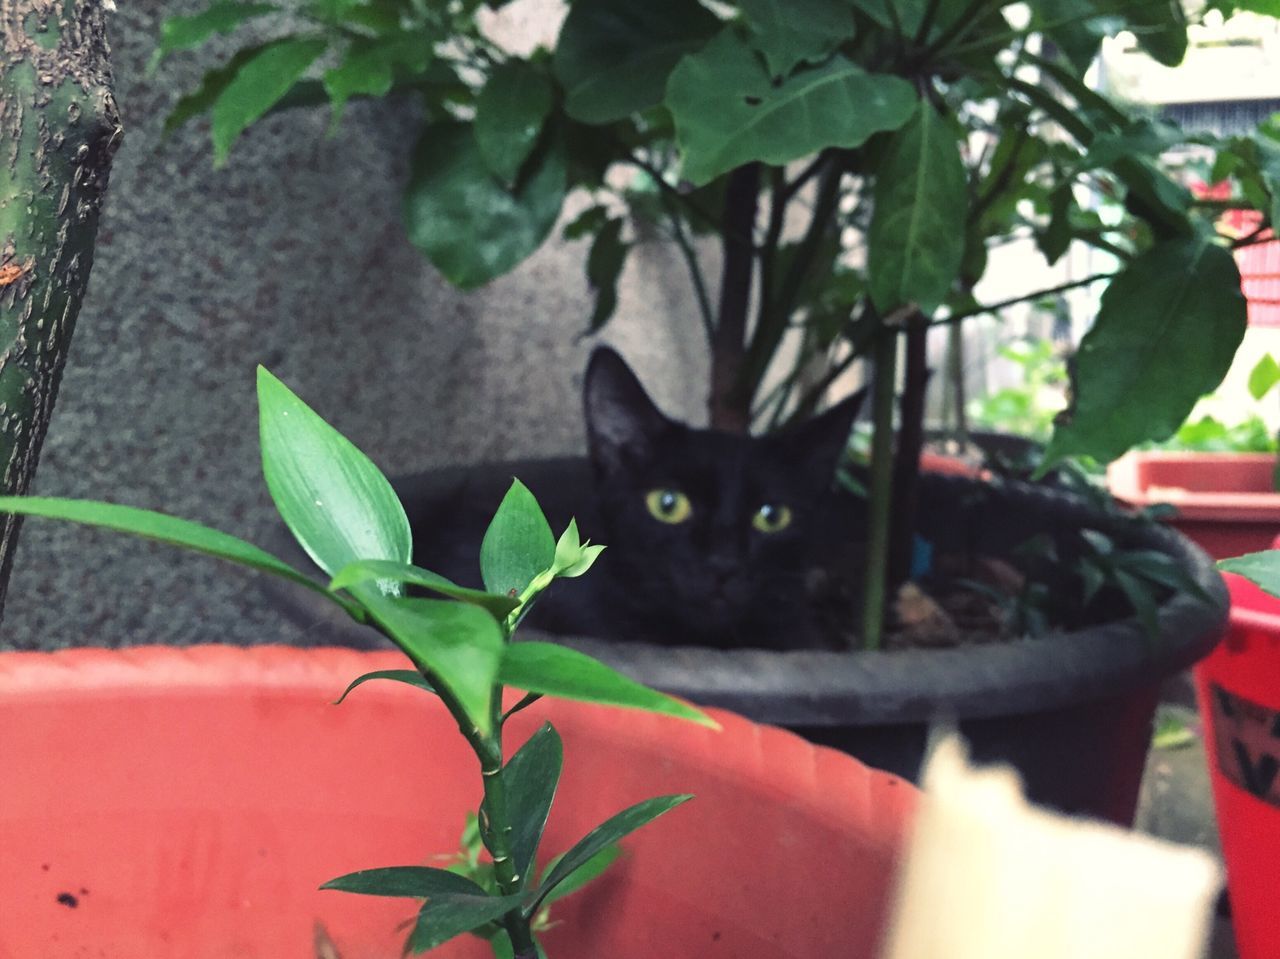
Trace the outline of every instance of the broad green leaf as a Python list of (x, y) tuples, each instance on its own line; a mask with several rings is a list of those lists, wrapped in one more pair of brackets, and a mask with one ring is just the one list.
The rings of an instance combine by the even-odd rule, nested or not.
[(396, 38), (380, 38), (376, 40), (358, 40), (352, 43), (339, 64), (324, 74), (323, 86), (332, 104), (331, 130), (338, 125), (348, 99), (357, 96), (383, 97), (392, 89), (397, 66), (416, 74), (425, 70), (432, 54), (430, 45), (422, 36), (404, 35)]
[(215, 165), (220, 166), (226, 162), (232, 144), (246, 128), (273, 107), (302, 76), (327, 47), (327, 40), (313, 37), (291, 37), (269, 44), (243, 63), (212, 106), (212, 136), (215, 154)]
[(477, 100), (474, 126), (475, 138), (480, 155), (490, 172), (506, 185), (514, 184), (522, 167), (532, 152), (553, 105), (554, 93), (550, 79), (545, 71), (527, 61), (513, 58), (494, 69)]
[(1069, 180), (1056, 187), (1049, 196), (1050, 212), (1050, 219), (1045, 229), (1037, 234), (1037, 243), (1047, 262), (1052, 265), (1066, 253), (1072, 239), (1070, 214), (1073, 204), (1073, 195)]
[(617, 285), (631, 245), (621, 240), (622, 218), (613, 218), (608, 220), (595, 236), (587, 258), (586, 271), (588, 286), (594, 297), (594, 306), (586, 333), (596, 333), (609, 321), (617, 307)]
[(452, 894), (443, 894), (427, 901), (420, 910), (406, 946), (406, 952), (412, 954), (426, 952), (461, 934), (469, 932), (496, 920), (520, 904), (520, 896), (483, 896)]
[(367, 560), (354, 562), (344, 567), (334, 576), (329, 585), (330, 590), (344, 589), (355, 583), (372, 581), (393, 581), (422, 587), (441, 595), (486, 609), (492, 616), (501, 621), (518, 606), (518, 601), (509, 596), (490, 593), (457, 585), (443, 576), (414, 565), (384, 560)]
[(353, 606), (330, 592), (311, 578), (258, 547), (236, 537), (194, 522), (157, 512), (111, 503), (61, 498), (0, 496), (0, 512), (59, 519), (132, 534), (171, 545), (175, 545), (276, 575), (326, 596), (350, 612), (355, 611)]
[(530, 878), (533, 872), (537, 850), (558, 786), (563, 764), (563, 744), (556, 730), (547, 722), (511, 758), (503, 769), (502, 778), (506, 788), (508, 813), (512, 828), (510, 842), (512, 861), (522, 890), (531, 886)]
[(959, 272), (963, 253), (967, 209), (965, 169), (953, 131), (928, 103), (921, 103), (911, 122), (895, 133), (880, 161), (874, 191), (874, 212), (867, 239), (871, 298), (882, 315), (908, 304), (914, 304), (927, 316), (945, 300)]
[(1051, 39), (1079, 74), (1083, 75), (1092, 63), (1098, 52), (1103, 38), (1108, 35), (1108, 20), (1092, 0), (1056, 0), (1051, 4), (1031, 4), (1033, 25), (1039, 28)]
[(561, 144), (553, 142), (546, 151), (531, 159), (529, 173), (514, 192), (487, 169), (470, 125), (450, 122), (426, 127), (415, 149), (403, 209), (409, 239), (452, 283), (464, 289), (474, 288), (510, 271), (539, 247), (555, 223), (565, 196), (567, 177)]
[(209, 110), (236, 76), (243, 65), (266, 46), (261, 45), (240, 50), (223, 66), (209, 71), (204, 75), (198, 88), (180, 98), (166, 117), (161, 135), (167, 137), (189, 120)]
[(739, 6), (750, 28), (752, 45), (761, 52), (773, 76), (787, 76), (798, 64), (817, 62), (825, 58), (854, 33), (854, 18), (848, 2), (844, 0), (739, 0)]
[(803, 70), (776, 84), (754, 51), (732, 27), (725, 29), (700, 52), (686, 57), (670, 75), (665, 103), (672, 115), (683, 159), (682, 176), (698, 186), (727, 171), (756, 159), (779, 165), (831, 146), (857, 147), (875, 133), (900, 127), (911, 115), (917, 96), (908, 82), (892, 75), (870, 74), (844, 57), (837, 57), (819, 67)]
[(619, 120), (660, 103), (669, 74), (683, 56), (700, 48), (718, 29), (721, 21), (695, 0), (648, 0), (642, 4), (626, 0), (575, 0), (559, 34), (553, 64), (555, 74), (566, 91), (565, 109), (569, 116), (584, 123), (603, 124)]
[(1254, 400), (1261, 400), (1280, 380), (1280, 365), (1270, 353), (1266, 353), (1255, 365), (1249, 374), (1248, 383), (1248, 389)]
[(549, 525), (532, 493), (517, 478), (512, 484), (491, 521), (481, 544), (480, 561), (482, 579), (489, 593), (519, 596), (536, 576), (549, 570), (554, 563), (556, 542)]
[(485, 895), (484, 890), (468, 879), (448, 870), (422, 866), (404, 866), (367, 869), (347, 874), (323, 883), (320, 888), (366, 895), (428, 899), (444, 895)]
[(1247, 579), (1269, 594), (1280, 597), (1280, 550), (1264, 550), (1222, 560), (1216, 564), (1221, 571), (1239, 575)]
[(567, 241), (577, 240), (596, 233), (609, 221), (609, 208), (601, 204), (596, 204), (587, 208), (564, 227), (562, 233), (562, 238)]
[(491, 701), (505, 647), (502, 629), (490, 614), (476, 606), (447, 600), (389, 597), (373, 584), (355, 584), (351, 592), (366, 608), (372, 618), (430, 680), (437, 693), (442, 689), (456, 699), (473, 723), (486, 735), (492, 731)]
[[(597, 853), (559, 882), (555, 889), (548, 894), (543, 904), (549, 905), (578, 891), (602, 875), (623, 854), (619, 845), (609, 845)], [(552, 861), (544, 872), (544, 877), (550, 875), (564, 856), (559, 856)]]
[(931, 28), (927, 39), (934, 39), (962, 15), (973, 12), (969, 0), (846, 0), (850, 5), (858, 8), (880, 26), (889, 29), (893, 27), (896, 19), (904, 36), (914, 39), (923, 23), (926, 11), (932, 5), (934, 9)]
[(639, 803), (617, 814), (594, 829), (568, 851), (564, 855), (540, 884), (533, 902), (525, 911), (527, 915), (532, 915), (540, 904), (557, 886), (604, 849), (637, 829), (692, 798), (691, 794), (656, 797)]
[(1181, 63), (1185, 56), (1188, 44), (1187, 32), (1188, 24), (1180, 2), (1151, 2), (1147, 0), (1125, 0), (1119, 6), (1123, 11), (1130, 30), (1136, 38), (1140, 46), (1158, 62), (1169, 67), (1175, 67)]
[(717, 723), (698, 709), (634, 681), (594, 658), (570, 648), (550, 643), (528, 641), (513, 643), (506, 647), (499, 674), (501, 683), (530, 692), (552, 695), (565, 699), (637, 709), (679, 717), (713, 728), (719, 728)]
[(372, 461), (312, 410), (283, 383), (259, 365), (257, 381), (263, 472), (274, 503), (295, 538), (316, 564), (330, 576), (356, 560), (390, 560), (407, 564), (411, 555), (411, 533), (405, 512), (389, 482)]
[(1073, 380), (1073, 404), (1057, 418), (1053, 437), (1040, 467), (1041, 472), (1072, 455), (1088, 455), (1107, 463), (1141, 441), (1166, 439), (1177, 430), (1199, 398), (1216, 387), (1227, 372), (1246, 327), (1246, 306), (1232, 254), (1203, 237), (1164, 240), (1130, 263), (1103, 293), (1099, 314), (1076, 353)]
[(153, 68), (172, 52), (197, 46), (213, 35), (229, 33), (246, 21), (279, 10), (274, 4), (259, 2), (240, 2), (236, 0), (218, 0), (202, 12), (194, 15), (169, 17), (161, 24), (160, 39), (149, 63), (149, 70)]
[(332, 705), (340, 705), (354, 689), (369, 681), (378, 680), (384, 680), (402, 683), (422, 689), (428, 692), (435, 693), (434, 687), (416, 670), (380, 670), (363, 674), (352, 681), (339, 698)]

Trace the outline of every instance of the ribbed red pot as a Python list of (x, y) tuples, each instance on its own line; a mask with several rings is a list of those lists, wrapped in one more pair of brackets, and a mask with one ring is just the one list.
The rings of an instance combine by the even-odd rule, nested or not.
[[(0, 959), (57, 959), (61, 957), (314, 959), (313, 931), (320, 922), (346, 959), (398, 957), (414, 902), (317, 891), (320, 882), (358, 868), (421, 863), (456, 849), (464, 814), (479, 801), (478, 767), (440, 704), (418, 691), (386, 683), (364, 686), (340, 707), (330, 705), (350, 679), (369, 670), (404, 666), (399, 654), (324, 649), (151, 648), (0, 654)], [(543, 846), (547, 856), (563, 850), (594, 825), (633, 802), (661, 793), (692, 792), (698, 797), (627, 839), (626, 854), (608, 875), (554, 908), (559, 924), (543, 938), (551, 959), (668, 959), (875, 956), (897, 859), (916, 794), (905, 782), (783, 732), (716, 711), (722, 732), (635, 712), (553, 702), (536, 704), (509, 723), (509, 743), (521, 743), (542, 721), (552, 720), (566, 741), (565, 773)], [(465, 936), (438, 953), (450, 957), (486, 956), (484, 944)]]

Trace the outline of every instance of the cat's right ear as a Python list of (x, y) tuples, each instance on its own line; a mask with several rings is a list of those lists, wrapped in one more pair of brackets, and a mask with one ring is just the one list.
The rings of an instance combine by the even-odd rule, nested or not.
[(654, 444), (658, 437), (670, 429), (671, 423), (656, 407), (633, 372), (615, 351), (607, 347), (596, 347), (590, 359), (584, 381), (584, 405), (589, 454), (597, 472), (608, 475), (630, 468), (652, 456)]

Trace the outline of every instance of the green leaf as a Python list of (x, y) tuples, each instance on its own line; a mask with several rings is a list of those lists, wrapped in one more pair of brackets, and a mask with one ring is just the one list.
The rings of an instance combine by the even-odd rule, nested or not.
[(1280, 550), (1265, 550), (1222, 560), (1216, 564), (1221, 571), (1239, 575), (1247, 579), (1272, 596), (1280, 597)]
[(634, 681), (594, 658), (570, 648), (550, 643), (526, 641), (511, 644), (506, 648), (499, 674), (501, 683), (530, 692), (557, 696), (564, 699), (631, 708), (679, 717), (713, 728), (719, 728), (717, 723), (698, 709)]
[(617, 285), (631, 245), (621, 241), (622, 219), (613, 217), (607, 221), (597, 234), (590, 248), (586, 266), (586, 272), (589, 289), (594, 295), (594, 307), (586, 333), (591, 334), (598, 332), (612, 316), (617, 306)]
[(489, 171), (505, 184), (514, 184), (522, 167), (531, 154), (553, 105), (554, 93), (550, 79), (544, 71), (528, 61), (512, 58), (494, 70), (477, 99), (474, 130), (478, 150)]
[(1175, 67), (1181, 63), (1185, 56), (1188, 44), (1187, 31), (1188, 24), (1180, 2), (1173, 0), (1169, 2), (1125, 2), (1120, 5), (1126, 16), (1129, 28), (1136, 38), (1140, 46), (1158, 62), (1169, 67)]
[(510, 271), (540, 246), (558, 217), (568, 183), (562, 146), (557, 142), (530, 160), (531, 168), (517, 190), (510, 190), (488, 171), (470, 126), (452, 122), (426, 127), (415, 149), (410, 180), (404, 199), (404, 218), (411, 241), (453, 284), (470, 290)]
[(686, 57), (671, 74), (665, 102), (672, 115), (683, 159), (682, 175), (696, 185), (703, 185), (724, 172), (756, 159), (778, 166), (830, 146), (857, 147), (875, 133), (900, 127), (911, 115), (917, 97), (909, 82), (894, 76), (868, 73), (848, 59), (838, 56), (819, 67), (804, 70), (776, 83), (751, 48), (732, 27), (725, 29), (699, 53)]
[(617, 814), (594, 829), (568, 851), (564, 855), (540, 884), (532, 904), (526, 908), (525, 915), (532, 915), (540, 904), (557, 886), (604, 849), (639, 828), (694, 797), (687, 794), (656, 797), (639, 803)]
[(581, 542), (575, 518), (571, 518), (570, 522), (556, 543), (552, 571), (557, 578), (575, 578), (584, 574), (588, 571), (605, 547), (598, 545), (592, 546)]
[(626, 0), (575, 0), (559, 34), (553, 64), (555, 74), (566, 92), (565, 109), (569, 116), (584, 123), (603, 124), (619, 120), (660, 103), (669, 74), (683, 56), (700, 48), (718, 29), (721, 21), (695, 0), (648, 0), (642, 4)]
[(457, 585), (443, 576), (414, 565), (384, 560), (367, 560), (354, 562), (344, 567), (334, 576), (329, 585), (330, 590), (344, 589), (355, 583), (388, 580), (422, 587), (450, 598), (475, 605), (486, 610), (500, 622), (520, 604), (510, 596), (490, 593)]
[(966, 206), (966, 174), (954, 133), (930, 105), (922, 102), (910, 123), (894, 134), (879, 164), (874, 191), (874, 212), (867, 239), (871, 298), (882, 315), (907, 304), (915, 304), (927, 317), (945, 300), (959, 272), (964, 249)]
[(1073, 376), (1073, 406), (1059, 415), (1040, 472), (1073, 455), (1089, 455), (1102, 462), (1113, 460), (1139, 441), (1168, 439), (1187, 417), (1198, 398), (1215, 388), (1226, 374), (1246, 328), (1246, 306), (1232, 254), (1202, 237), (1164, 240), (1130, 263), (1103, 293), (1099, 315), (1077, 350)]
[(373, 462), (263, 367), (259, 366), (257, 379), (263, 471), (271, 495), (279, 513), (301, 546), (321, 569), (331, 575), (356, 560), (390, 560), (407, 564), (411, 555), (411, 532), (405, 512), (389, 482)]
[(847, 0), (739, 0), (739, 6), (751, 30), (752, 45), (763, 54), (770, 72), (775, 76), (786, 76), (799, 64), (816, 62), (826, 58), (854, 34), (854, 18)]
[(243, 65), (266, 46), (261, 45), (240, 50), (223, 66), (209, 71), (204, 75), (198, 88), (180, 98), (167, 116), (162, 129), (162, 136), (167, 137), (189, 120), (209, 110), (236, 76)]
[(331, 130), (338, 125), (348, 99), (358, 96), (384, 97), (391, 91), (398, 66), (416, 75), (425, 70), (431, 57), (431, 47), (424, 37), (414, 35), (403, 35), (393, 38), (380, 38), (376, 40), (359, 39), (350, 44), (340, 64), (324, 73), (323, 85), (332, 105)]
[(519, 596), (536, 576), (549, 570), (554, 563), (556, 542), (549, 525), (532, 493), (518, 479), (513, 481), (487, 529), (481, 545), (480, 560), (482, 579), (489, 593)]
[[(549, 893), (544, 901), (544, 905), (548, 905), (572, 895), (602, 875), (622, 854), (622, 848), (616, 844), (607, 846), (593, 856), (558, 883), (554, 890)], [(544, 872), (544, 877), (549, 876), (562, 859), (563, 854), (552, 861)]]
[(0, 512), (59, 519), (132, 534), (171, 545), (179, 546), (275, 575), (308, 588), (327, 597), (352, 613), (353, 607), (304, 574), (256, 546), (238, 538), (197, 523), (158, 512), (104, 502), (57, 498), (0, 496)]
[(1251, 371), (1248, 380), (1248, 389), (1254, 400), (1261, 400), (1280, 380), (1280, 365), (1270, 353), (1266, 353), (1255, 365)]
[(148, 70), (153, 69), (168, 55), (176, 51), (197, 46), (213, 35), (230, 33), (244, 22), (279, 10), (274, 4), (258, 2), (240, 2), (236, 0), (218, 0), (202, 12), (194, 15), (169, 17), (162, 23), (159, 43), (149, 62)]
[(412, 954), (428, 951), (461, 934), (469, 932), (496, 920), (520, 904), (520, 896), (485, 896), (445, 894), (427, 901), (420, 910), (405, 950)]
[(435, 690), (427, 679), (415, 670), (380, 670), (364, 674), (353, 680), (339, 698), (332, 705), (340, 705), (354, 689), (369, 681), (378, 680), (384, 680), (398, 682), (419, 688), (434, 694)]
[(1050, 220), (1045, 229), (1037, 234), (1037, 243), (1047, 262), (1051, 265), (1055, 263), (1066, 253), (1072, 238), (1070, 213), (1073, 203), (1073, 196), (1070, 182), (1066, 182), (1055, 188), (1050, 195)]
[(577, 240), (598, 232), (610, 220), (608, 207), (601, 204), (595, 204), (586, 209), (565, 226), (562, 232), (562, 238), (567, 241)]
[(560, 736), (548, 722), (542, 726), (511, 758), (502, 771), (512, 829), (510, 840), (512, 861), (522, 890), (529, 887), (538, 847), (558, 786), (563, 764), (563, 746)]
[(1124, 592), (1147, 636), (1153, 639), (1159, 636), (1158, 609), (1151, 585), (1120, 569), (1114, 569), (1111, 574), (1117, 586)]
[[(858, 8), (883, 28), (893, 28), (895, 18), (901, 26), (903, 35), (914, 38), (924, 21), (925, 12), (931, 5), (934, 9), (929, 39), (935, 38), (961, 16), (966, 13), (972, 14), (971, 5), (967, 0), (846, 0), (853, 6)], [(889, 9), (892, 5), (893, 14)]]
[(310, 37), (290, 37), (267, 45), (244, 62), (212, 105), (212, 136), (215, 154), (215, 165), (220, 166), (225, 163), (232, 145), (242, 132), (280, 100), (325, 50), (328, 44), (325, 39)]
[(484, 896), (484, 890), (468, 879), (448, 870), (422, 866), (403, 866), (367, 869), (347, 874), (323, 883), (319, 888), (368, 895), (427, 899), (447, 895), (463, 895)]
[(505, 647), (502, 629), (488, 613), (476, 606), (445, 600), (388, 597), (374, 586), (359, 584), (352, 587), (352, 592), (390, 639), (406, 653), (420, 671), (428, 675), (434, 688), (448, 693), (459, 703), (472, 722), (486, 735), (492, 731), (491, 701)]

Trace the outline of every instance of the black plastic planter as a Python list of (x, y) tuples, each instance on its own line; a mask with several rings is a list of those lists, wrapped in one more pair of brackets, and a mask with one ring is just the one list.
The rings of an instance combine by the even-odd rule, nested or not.
[[(1159, 607), (1159, 637), (1148, 637), (1134, 618), (1037, 639), (953, 649), (864, 652), (721, 650), (640, 643), (612, 643), (585, 637), (555, 638), (596, 656), (640, 680), (700, 704), (727, 708), (759, 721), (791, 728), (812, 741), (837, 747), (876, 767), (915, 779), (932, 723), (955, 722), (969, 739), (977, 760), (1010, 762), (1020, 771), (1033, 798), (1068, 812), (1090, 814), (1128, 825), (1132, 820), (1162, 680), (1208, 654), (1223, 633), (1228, 605), (1226, 590), (1210, 559), (1191, 542), (1170, 529), (1110, 515), (1059, 491), (1017, 483), (999, 484), (925, 474), (922, 480), (920, 527), (942, 547), (998, 555), (1037, 532), (1061, 533), (1086, 527), (1104, 532), (1125, 546), (1157, 549), (1174, 557), (1214, 601), (1178, 594)], [(491, 511), (513, 475), (520, 475), (555, 516), (560, 504), (587, 501), (589, 476), (580, 458), (451, 468), (397, 482), (419, 539), (438, 527), (435, 518), (472, 509)], [(316, 641), (367, 647), (376, 635), (345, 620), (329, 604), (303, 590), (272, 584), (269, 588)], [(291, 561), (302, 559), (283, 531), (274, 546)]]

